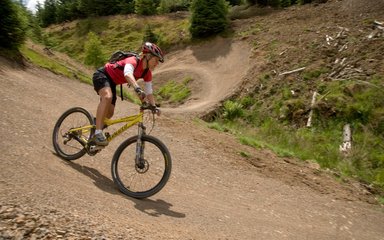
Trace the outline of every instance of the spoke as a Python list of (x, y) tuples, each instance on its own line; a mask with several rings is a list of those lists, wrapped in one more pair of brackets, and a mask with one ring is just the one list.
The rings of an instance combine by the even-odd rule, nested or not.
[(126, 184), (125, 187), (127, 187), (129, 190), (132, 186), (132, 183), (136, 182), (134, 180), (137, 174), (137, 173), (134, 172), (132, 173), (128, 176), (128, 179), (130, 179), (129, 184)]

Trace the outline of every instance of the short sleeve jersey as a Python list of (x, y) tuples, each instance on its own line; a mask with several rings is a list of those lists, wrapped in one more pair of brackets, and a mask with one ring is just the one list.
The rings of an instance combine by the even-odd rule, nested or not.
[(145, 75), (146, 76), (142, 76), (144, 72), (143, 66), (143, 62), (142, 60), (138, 61), (137, 60), (135, 56), (134, 56), (121, 60), (116, 63), (120, 66), (122, 66), (123, 69), (119, 68), (116, 67), (116, 64), (112, 63), (108, 63), (105, 65), (105, 69), (108, 74), (111, 78), (114, 83), (118, 85), (119, 84), (123, 84), (128, 83), (125, 77), (124, 77), (124, 67), (126, 64), (130, 64), (133, 66), (134, 70), (133, 74), (136, 79), (142, 78), (146, 82), (151, 82), (152, 80), (152, 73), (149, 69)]

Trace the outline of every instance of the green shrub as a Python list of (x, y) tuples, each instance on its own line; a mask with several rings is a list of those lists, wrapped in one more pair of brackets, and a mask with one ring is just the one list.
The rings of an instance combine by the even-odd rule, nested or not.
[(92, 32), (91, 31), (88, 35), (88, 40), (85, 44), (85, 56), (84, 63), (88, 65), (94, 66), (96, 68), (102, 66), (103, 66), (105, 57), (104, 59), (103, 53), (101, 49), (101, 42), (97, 36), (97, 35)]
[(224, 102), (223, 107), (223, 117), (228, 120), (231, 121), (232, 121), (237, 118), (241, 117), (244, 115), (243, 106), (242, 104), (228, 100), (229, 101)]
[(254, 98), (250, 96), (246, 96), (244, 97), (240, 100), (240, 104), (245, 108), (248, 108), (254, 105), (255, 103), (255, 98)]

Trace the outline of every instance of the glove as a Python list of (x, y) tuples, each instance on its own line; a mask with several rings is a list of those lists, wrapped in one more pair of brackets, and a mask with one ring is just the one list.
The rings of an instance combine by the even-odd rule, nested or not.
[(145, 92), (139, 87), (137, 87), (136, 89), (135, 87), (135, 92), (136, 92), (140, 99), (144, 99), (146, 96)]
[(161, 113), (160, 109), (155, 106), (150, 106), (150, 108), (152, 112), (153, 113), (158, 115), (158, 117)]

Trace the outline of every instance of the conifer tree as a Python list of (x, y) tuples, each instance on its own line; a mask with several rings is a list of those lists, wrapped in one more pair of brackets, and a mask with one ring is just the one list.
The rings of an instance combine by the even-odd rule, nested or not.
[(281, 6), (281, 2), (283, 1), (287, 1), (285, 0), (268, 0), (268, 5), (273, 7), (277, 8)]
[(42, 26), (45, 27), (46, 27), (57, 22), (57, 13), (56, 4), (55, 0), (45, 0), (44, 4), (44, 8), (42, 10), (41, 14), (41, 18)]
[(254, 0), (254, 2), (261, 6), (268, 6), (268, 4), (269, 0)]
[(24, 41), (26, 37), (26, 33), (25, 31), (27, 27), (26, 19), (24, 19), (23, 15), (19, 6), (11, 0), (4, 0), (0, 8), (0, 48), (13, 49), (17, 49)]
[(143, 39), (143, 42), (149, 42), (156, 43), (157, 45), (158, 37), (152, 30), (150, 25), (148, 24), (147, 26), (146, 24), (145, 31)]
[(225, 0), (193, 0), (191, 7), (191, 11), (192, 11), (190, 31), (193, 38), (206, 37), (214, 35), (223, 31), (228, 27), (229, 23), (227, 16), (228, 12), (228, 6)]
[(97, 35), (93, 32), (89, 32), (88, 35), (88, 40), (85, 44), (85, 56), (86, 54), (84, 61), (85, 64), (90, 65), (94, 67), (99, 67), (103, 65), (104, 63), (104, 59), (103, 54), (101, 48), (101, 42)]
[(284, 7), (288, 7), (291, 6), (291, 0), (280, 0), (280, 6), (284, 8)]
[(231, 6), (241, 5), (242, 1), (243, 0), (227, 0)]
[(159, 4), (160, 0), (135, 0), (135, 13), (136, 13), (140, 15), (155, 15)]
[(305, 4), (310, 3), (313, 1), (311, 0), (298, 0), (298, 4), (302, 5)]

